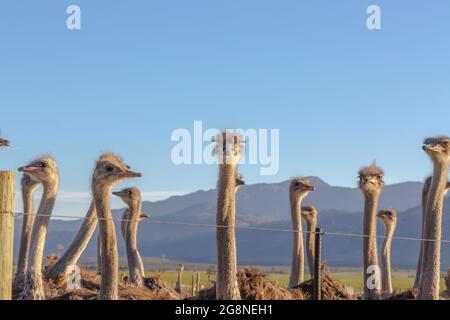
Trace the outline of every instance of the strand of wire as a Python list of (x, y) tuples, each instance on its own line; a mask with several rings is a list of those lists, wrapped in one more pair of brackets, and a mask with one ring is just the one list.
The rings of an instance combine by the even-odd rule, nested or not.
[[(108, 220), (116, 222), (133, 222), (166, 225), (172, 225), (207, 228), (209, 229), (214, 228), (231, 228), (245, 230), (265, 231), (276, 232), (312, 234), (316, 234), (316, 231), (298, 230), (279, 228), (260, 227), (242, 226), (232, 226), (212, 224), (207, 224), (183, 222), (169, 221), (150, 219), (152, 220), (140, 219), (141, 220), (105, 218), (97, 217), (98, 220)], [(335, 232), (324, 231), (321, 235), (332, 236), (355, 237), (366, 238), (371, 238), (369, 237), (385, 239), (387, 236), (377, 235), (367, 235), (359, 233)], [(53, 218), (72, 219), (88, 219), (88, 217), (73, 216), (67, 215), (54, 215), (23, 213), (15, 213), (14, 216), (36, 216)], [(436, 239), (430, 239), (411, 237), (393, 236), (392, 239), (400, 240), (413, 241), (436, 242)], [(450, 243), (450, 240), (442, 239), (441, 238), (440, 243)]]

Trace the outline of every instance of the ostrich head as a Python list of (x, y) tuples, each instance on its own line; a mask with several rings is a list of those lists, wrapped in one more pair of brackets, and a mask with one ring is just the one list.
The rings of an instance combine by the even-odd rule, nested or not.
[[(139, 189), (135, 187), (129, 187), (131, 188), (126, 188), (120, 191), (114, 192), (112, 192), (112, 194), (121, 198), (129, 208), (137, 208), (140, 206), (141, 202), (141, 193)], [(146, 219), (150, 216), (144, 213), (141, 213), (139, 218), (142, 219)]]
[(437, 136), (439, 137), (429, 138), (425, 139), (423, 145), (423, 149), (430, 157), (434, 161), (446, 163), (450, 163), (450, 138), (446, 136)]
[(317, 221), (317, 210), (315, 206), (313, 205), (310, 205), (302, 207), (301, 215), (302, 213), (302, 218), (308, 222), (312, 222)]
[(131, 188), (126, 188), (120, 191), (112, 192), (112, 194), (119, 197), (126, 203), (128, 207), (132, 207), (141, 202), (141, 194), (138, 188), (134, 187), (129, 187)]
[(291, 181), (289, 190), (291, 198), (297, 199), (302, 198), (306, 196), (311, 192), (315, 190), (310, 181), (303, 177), (299, 177), (301, 178), (295, 178)]
[(396, 210), (392, 208), (388, 208), (388, 209), (381, 210), (377, 213), (377, 217), (381, 219), (385, 225), (391, 224), (396, 222), (397, 220), (397, 214)]
[(140, 220), (147, 219), (148, 219), (152, 216), (149, 214), (141, 212), (140, 217), (139, 216)]
[(218, 158), (220, 164), (233, 165), (237, 165), (241, 158), (243, 152), (242, 139), (242, 135), (232, 132), (226, 131), (216, 136), (216, 142), (215, 153)]
[(367, 167), (362, 168), (359, 172), (359, 186), (362, 191), (366, 193), (370, 193), (379, 192), (383, 189), (384, 185), (383, 177), (384, 173), (382, 169), (378, 167), (377, 167), (375, 163)]
[(42, 156), (30, 162), (28, 165), (18, 168), (18, 171), (25, 173), (31, 176), (32, 178), (40, 183), (50, 183), (58, 179), (59, 172), (58, 171), (58, 167), (56, 161), (52, 157), (45, 155), (47, 156)]
[(243, 176), (240, 174), (236, 172), (235, 182), (236, 184), (236, 189), (237, 189), (242, 186), (245, 185), (245, 181), (243, 180)]
[(10, 146), (10, 141), (6, 140), (7, 139), (0, 138), (0, 147), (6, 147)]
[(179, 272), (183, 272), (185, 268), (184, 264), (179, 264), (178, 266), (178, 270)]
[(21, 181), (21, 186), (23, 191), (29, 193), (30, 193), (37, 189), (40, 184), (40, 182), (36, 181), (31, 175), (27, 174), (23, 174)]
[(129, 165), (125, 164), (120, 156), (111, 153), (107, 153), (102, 155), (96, 163), (94, 171), (92, 180), (94, 185), (105, 187), (111, 187), (116, 184), (125, 179), (130, 178), (134, 178), (141, 177), (143, 174), (136, 172), (132, 171)]

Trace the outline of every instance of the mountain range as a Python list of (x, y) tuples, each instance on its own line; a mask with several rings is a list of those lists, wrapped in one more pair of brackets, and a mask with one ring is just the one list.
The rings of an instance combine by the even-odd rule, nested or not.
[[(162, 201), (143, 203), (143, 211), (151, 214), (151, 220), (140, 223), (139, 236), (139, 245), (142, 256), (151, 257), (165, 257), (173, 259), (194, 262), (214, 263), (216, 254), (215, 235), (215, 223), (217, 191), (214, 189), (206, 191), (199, 191), (180, 196), (175, 196)], [(284, 231), (249, 230), (244, 227), (252, 227), (291, 230), (288, 189), (289, 180), (278, 183), (264, 184), (255, 184), (242, 187), (237, 194), (237, 234), (238, 262), (242, 265), (290, 265), (292, 233)], [(351, 267), (358, 267), (362, 265), (362, 237), (337, 235), (333, 233), (362, 233), (362, 220), (363, 196), (358, 188), (331, 186), (318, 177), (309, 177), (317, 190), (304, 199), (304, 204), (315, 204), (319, 212), (318, 224), (327, 233), (324, 237), (323, 258), (330, 266)], [(393, 207), (398, 210), (397, 237), (420, 237), (422, 182), (406, 182), (385, 186), (380, 199), (380, 208)], [(61, 244), (67, 247), (79, 228), (81, 221), (54, 220), (50, 222), (46, 248), (47, 253), (54, 252), (57, 245)], [(416, 266), (420, 241), (394, 239), (393, 243), (392, 260), (393, 268), (412, 269)], [(443, 224), (443, 239), (450, 239), (450, 197), (446, 197)], [(450, 243), (443, 242), (442, 247), (442, 265), (443, 269), (450, 265)], [(96, 241), (91, 241), (84, 255), (90, 257), (96, 255)], [(22, 220), (18, 219), (15, 228), (15, 247), (17, 251)], [(119, 238), (119, 250), (121, 255), (125, 254), (123, 241)], [(119, 219), (124, 210), (113, 210), (114, 217)], [(380, 221), (378, 225), (378, 234), (383, 236), (384, 228)]]

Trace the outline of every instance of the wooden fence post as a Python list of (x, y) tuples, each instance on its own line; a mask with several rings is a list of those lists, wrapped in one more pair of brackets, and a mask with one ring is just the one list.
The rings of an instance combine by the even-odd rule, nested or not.
[(15, 183), (15, 173), (8, 171), (0, 171), (0, 300), (11, 300), (12, 298), (13, 259), (14, 224)]
[(191, 290), (191, 296), (195, 296), (195, 273), (192, 273), (192, 277)]
[(313, 300), (320, 300), (322, 299), (321, 292), (321, 261), (322, 247), (322, 243), (323, 229), (319, 228), (316, 228), (315, 233), (315, 245), (314, 268), (313, 291)]

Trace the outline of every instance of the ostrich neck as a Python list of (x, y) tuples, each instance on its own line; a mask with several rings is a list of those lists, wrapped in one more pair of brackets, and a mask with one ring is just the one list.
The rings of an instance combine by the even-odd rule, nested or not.
[[(425, 183), (422, 190), (422, 197), (421, 201), (422, 211), (422, 221), (421, 238), (424, 239), (426, 238), (426, 208), (430, 186)], [(413, 288), (418, 288), (422, 270), (423, 266), (423, 257), (424, 245), (424, 241), (420, 241), (420, 246), (419, 257), (417, 265), (415, 279), (414, 283)]]
[(427, 241), (424, 243), (423, 258), (423, 263), (419, 287), (419, 292), (418, 299), (439, 299), (440, 281), (440, 259), (442, 214), (443, 204), (448, 175), (449, 163), (442, 161), (434, 161), (433, 170), (433, 175), (427, 201), (425, 219), (426, 223), (425, 238), (436, 241)]
[(307, 250), (308, 262), (311, 278), (313, 278), (314, 270), (315, 245), (315, 233), (314, 233), (317, 226), (317, 219), (308, 219), (307, 222), (307, 230), (308, 232), (306, 238), (306, 244)]
[(33, 214), (33, 194), (35, 190), (36, 189), (22, 188), (23, 208), (23, 210), (25, 215), (24, 219), (26, 216), (30, 216), (30, 214)]
[(236, 165), (228, 164), (222, 164), (219, 168), (218, 197), (217, 214), (217, 225), (222, 227), (217, 227), (216, 233), (218, 261), (217, 286), (217, 299), (234, 300), (241, 300), (237, 279), (236, 243), (235, 230), (234, 231), (236, 216), (236, 202), (235, 198), (236, 190)]
[(364, 193), (365, 197), (363, 232), (365, 236), (363, 240), (364, 264), (364, 294), (366, 299), (378, 299), (378, 288), (369, 289), (367, 279), (374, 273), (367, 272), (369, 267), (378, 268), (376, 229), (376, 213), (377, 215), (379, 196), (380, 194), (377, 190), (376, 192)]
[(138, 286), (142, 286), (143, 277), (145, 276), (141, 259), (137, 246), (137, 235), (139, 219), (141, 214), (141, 202), (135, 203), (130, 207), (129, 216), (129, 220), (126, 226), (125, 234), (126, 238), (126, 242), (127, 254), (130, 276), (130, 280), (132, 284)]
[(36, 189), (34, 188), (22, 188), (23, 209), (24, 213), (23, 217), (22, 234), (20, 244), (16, 274), (15, 284), (16, 288), (20, 285), (18, 282), (21, 282), (24, 275), (27, 269), (29, 255), (29, 251), (34, 220), (33, 198), (33, 194)]
[(40, 274), (42, 270), (42, 266), (44, 249), (48, 223), (54, 207), (58, 188), (58, 178), (53, 181), (44, 183), (43, 195), (40, 203), (33, 227), (32, 238), (30, 246), (30, 270), (34, 269), (35, 272)]
[(127, 238), (126, 234), (127, 232), (127, 226), (130, 219), (130, 214), (129, 209), (125, 209), (125, 210), (122, 216), (121, 221), (121, 233), (124, 240), (125, 242)]
[(392, 286), (391, 267), (391, 250), (392, 240), (396, 225), (396, 222), (389, 222), (385, 224), (386, 227), (385, 238), (383, 242), (382, 253), (382, 262), (381, 260), (382, 268), (382, 279), (383, 291), (391, 294), (393, 290)]
[(64, 282), (66, 273), (68, 267), (72, 265), (76, 265), (81, 255), (86, 248), (97, 226), (98, 221), (96, 208), (93, 200), (92, 200), (88, 211), (85, 219), (84, 219), (80, 228), (72, 242), (63, 255), (56, 263), (56, 264), (47, 271), (46, 274), (47, 279), (51, 279), (58, 283)]
[(141, 204), (139, 201), (139, 204), (136, 204), (130, 207), (130, 211), (127, 225), (126, 238), (127, 238), (131, 248), (137, 250), (137, 237), (138, 225), (141, 213)]
[(293, 247), (291, 269), (291, 274), (289, 283), (289, 287), (291, 288), (300, 284), (304, 279), (304, 252), (303, 239), (301, 219), (301, 207), (304, 196), (296, 196), (290, 195), (291, 215), (293, 231)]
[(219, 178), (218, 193), (220, 207), (219, 205), (218, 209), (217, 222), (219, 226), (220, 225), (234, 226), (235, 222), (235, 197), (236, 183), (235, 178), (236, 166), (224, 164), (220, 166)]
[(117, 243), (114, 224), (112, 220), (112, 216), (109, 204), (110, 197), (110, 193), (112, 186), (108, 185), (98, 185), (93, 188), (94, 199), (100, 226), (101, 240), (102, 263), (101, 274), (101, 281), (100, 300), (118, 300), (118, 258)]

